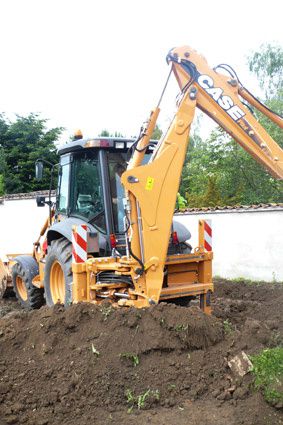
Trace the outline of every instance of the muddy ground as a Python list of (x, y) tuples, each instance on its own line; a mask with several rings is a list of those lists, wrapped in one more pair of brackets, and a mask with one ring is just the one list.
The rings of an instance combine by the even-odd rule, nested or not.
[(97, 306), (84, 304), (72, 306), (66, 310), (60, 306), (49, 309), (45, 307), (37, 311), (29, 312), (23, 311), (13, 300), (0, 301), (0, 401), (0, 424), (20, 424), (49, 425), (117, 424), (240, 425), (272, 425), (283, 424), (283, 411), (280, 405), (273, 407), (267, 404), (260, 393), (254, 391), (252, 384), (253, 378), (249, 372), (242, 378), (233, 374), (227, 362), (242, 351), (249, 355), (282, 343), (283, 333), (283, 285), (217, 281), (213, 307), (214, 311), (211, 317), (206, 316), (195, 306), (188, 308), (164, 303), (146, 310), (124, 309), (113, 309), (107, 304)]

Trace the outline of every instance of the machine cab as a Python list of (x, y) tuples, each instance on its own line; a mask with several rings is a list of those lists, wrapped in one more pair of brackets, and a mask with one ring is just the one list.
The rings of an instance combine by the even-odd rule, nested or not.
[[(56, 209), (56, 220), (62, 221), (67, 218), (76, 218), (90, 224), (99, 234), (101, 241), (106, 241), (107, 251), (111, 248), (108, 242), (110, 235), (114, 235), (120, 245), (123, 245), (125, 228), (124, 217), (124, 189), (120, 181), (121, 174), (126, 170), (129, 157), (129, 152), (135, 140), (119, 138), (98, 138), (96, 139), (81, 139), (71, 142), (59, 149), (60, 161)], [(154, 148), (150, 146), (144, 160), (147, 162)]]

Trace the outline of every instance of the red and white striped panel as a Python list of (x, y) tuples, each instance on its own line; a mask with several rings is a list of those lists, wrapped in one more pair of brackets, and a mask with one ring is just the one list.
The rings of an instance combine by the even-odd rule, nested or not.
[(74, 225), (72, 229), (72, 261), (76, 263), (84, 263), (87, 259), (87, 225), (83, 224), (81, 225)]
[(208, 220), (204, 220), (204, 248), (208, 251), (212, 251), (212, 228), (211, 221), (210, 219)]

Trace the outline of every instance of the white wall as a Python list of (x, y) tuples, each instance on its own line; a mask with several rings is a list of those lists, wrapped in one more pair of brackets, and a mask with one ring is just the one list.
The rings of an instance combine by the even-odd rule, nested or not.
[(192, 234), (191, 243), (194, 247), (197, 246), (197, 228), (199, 219), (211, 219), (213, 232), (212, 241), (214, 255), (213, 268), (213, 275), (216, 275), (227, 278), (234, 278), (243, 277), (255, 280), (275, 281), (283, 281), (283, 207), (282, 209), (252, 210), (247, 211), (241, 210), (234, 212), (226, 212), (228, 211), (200, 214), (187, 214), (177, 215), (176, 219), (187, 226), (190, 230)]
[(37, 207), (35, 199), (23, 199), (21, 200), (7, 200), (2, 204), (0, 204), (0, 255), (1, 259), (6, 253), (31, 253), (33, 248), (33, 242), (35, 242), (39, 235), (40, 230), (49, 214), (49, 209), (47, 206), (41, 207)]
[[(200, 218), (212, 220), (213, 236), (213, 249), (214, 253), (213, 270), (214, 275), (230, 278), (244, 277), (256, 280), (277, 281), (283, 281), (283, 208), (276, 209), (247, 210), (240, 210), (236, 212), (229, 211), (206, 213), (192, 213), (176, 215), (176, 219), (188, 227), (192, 235), (190, 242), (193, 247), (197, 246), (198, 236), (198, 222)], [(23, 200), (6, 200), (0, 207), (0, 258), (6, 253), (27, 253), (32, 251), (32, 244), (37, 238), (40, 230), (48, 214), (48, 206), (40, 208), (36, 206), (35, 199), (25, 199)]]

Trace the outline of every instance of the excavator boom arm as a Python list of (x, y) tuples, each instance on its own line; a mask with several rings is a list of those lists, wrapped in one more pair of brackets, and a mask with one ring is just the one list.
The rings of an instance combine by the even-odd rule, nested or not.
[(172, 62), (173, 70), (181, 90), (185, 91), (190, 86), (195, 86), (197, 106), (199, 108), (214, 120), (260, 163), (267, 169), (272, 176), (279, 179), (283, 179), (283, 151), (279, 146), (259, 123), (245, 104), (241, 101), (240, 96), (264, 114), (283, 129), (283, 118), (274, 113), (261, 103), (233, 77), (224, 75), (209, 67), (206, 60), (194, 50), (187, 46), (174, 49), (169, 52), (167, 59)]
[[(159, 108), (152, 112), (148, 125), (137, 145), (135, 154), (121, 180), (125, 188), (128, 201), (128, 214), (130, 250), (132, 257), (138, 261), (142, 268), (138, 268), (136, 288), (150, 302), (158, 302), (163, 290), (164, 267), (168, 262), (167, 249), (171, 231), (172, 219), (184, 160), (187, 148), (190, 128), (197, 106), (208, 115), (226, 131), (276, 178), (283, 179), (283, 151), (258, 122), (245, 104), (241, 101), (240, 97), (248, 97), (248, 92), (243, 89), (235, 79), (219, 73), (209, 67), (205, 59), (192, 49), (187, 46), (169, 51), (168, 59), (181, 89), (182, 94), (175, 117), (168, 131), (157, 147), (149, 163), (141, 166), (145, 150), (152, 133), (159, 112)], [(211, 257), (199, 246), (201, 259), (197, 255), (192, 257), (194, 261), (199, 262), (198, 271), (199, 282), (211, 282)], [(252, 98), (252, 103), (271, 118), (282, 127), (283, 119), (273, 113)]]

